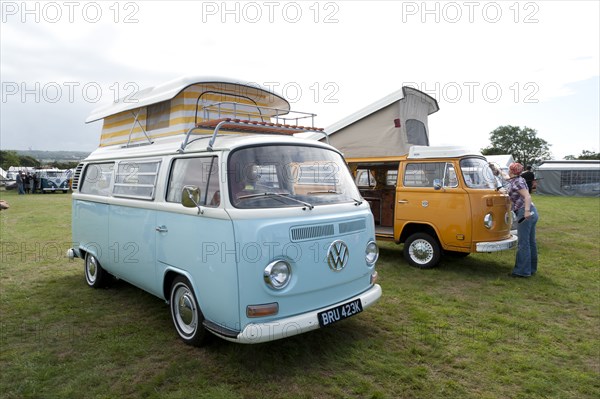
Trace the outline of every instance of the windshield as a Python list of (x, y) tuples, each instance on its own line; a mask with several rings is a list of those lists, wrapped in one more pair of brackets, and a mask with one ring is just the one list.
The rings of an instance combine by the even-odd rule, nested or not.
[(478, 158), (465, 158), (460, 161), (460, 165), (464, 180), (467, 187), (477, 189), (495, 189), (497, 186), (497, 181), (490, 168), (486, 160)]
[(275, 145), (268, 146), (244, 148), (231, 153), (228, 165), (228, 176), (231, 202), (235, 207), (244, 208), (306, 207), (310, 209), (314, 206), (319, 205), (359, 201), (361, 197), (351, 177), (343, 158), (337, 153), (327, 149), (305, 146)]

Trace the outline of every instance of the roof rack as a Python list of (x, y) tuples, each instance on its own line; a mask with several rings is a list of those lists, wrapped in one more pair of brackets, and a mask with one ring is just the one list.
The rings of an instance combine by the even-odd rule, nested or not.
[[(190, 141), (190, 136), (195, 130), (204, 129), (214, 129), (207, 148), (212, 151), (215, 140), (221, 130), (241, 132), (246, 133), (290, 135), (298, 133), (322, 133), (329, 144), (329, 139), (323, 128), (314, 128), (314, 118), (316, 114), (267, 107), (235, 102), (219, 102), (202, 107), (203, 120), (198, 122), (196, 117), (195, 127), (189, 128), (178, 152), (183, 152)], [(301, 121), (310, 118), (311, 126), (298, 125)], [(233, 117), (222, 118), (222, 114), (233, 115)], [(274, 119), (276, 122), (265, 121), (265, 119)], [(283, 117), (283, 115), (290, 115), (291, 112), (293, 116)], [(296, 124), (289, 124), (292, 120)], [(216, 119), (210, 118), (216, 115)]]
[[(232, 115), (233, 119), (241, 119), (244, 117), (249, 120), (254, 119), (260, 119), (263, 123), (267, 119), (275, 118), (275, 123), (280, 123), (287, 124), (292, 121), (298, 126), (301, 120), (310, 119), (310, 125), (314, 127), (314, 119), (317, 114), (270, 107), (257, 105), (256, 103), (252, 104), (227, 101), (223, 101), (204, 106), (202, 108), (203, 119), (206, 120), (225, 118), (223, 114)], [(196, 112), (195, 122), (198, 123), (198, 112)], [(284, 117), (284, 115), (291, 115), (293, 116)]]
[(194, 130), (210, 128), (214, 128), (214, 130), (207, 148), (212, 151), (215, 140), (221, 130), (227, 130), (248, 133), (269, 134), (288, 135), (292, 135), (296, 133), (310, 132), (323, 134), (328, 142), (328, 137), (323, 128), (317, 128), (292, 125), (287, 125), (275, 123), (227, 118), (223, 118), (199, 123), (195, 126), (189, 129), (181, 146), (178, 152), (183, 152), (185, 148), (190, 142), (189, 138)]

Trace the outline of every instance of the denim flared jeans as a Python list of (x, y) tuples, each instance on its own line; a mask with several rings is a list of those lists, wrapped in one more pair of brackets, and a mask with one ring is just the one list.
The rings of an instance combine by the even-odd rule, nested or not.
[[(515, 264), (512, 274), (522, 276), (529, 276), (534, 275), (537, 271), (538, 257), (536, 239), (536, 225), (539, 217), (538, 212), (534, 205), (532, 203), (530, 210), (532, 214), (530, 218), (523, 221), (517, 225), (518, 239), (518, 246)], [(525, 211), (524, 207), (515, 212), (519, 221), (524, 215)]]

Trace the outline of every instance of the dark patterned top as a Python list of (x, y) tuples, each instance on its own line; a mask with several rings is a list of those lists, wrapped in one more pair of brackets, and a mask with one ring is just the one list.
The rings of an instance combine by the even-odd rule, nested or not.
[(521, 176), (509, 179), (509, 185), (508, 192), (512, 205), (512, 210), (516, 212), (517, 210), (521, 209), (524, 205), (525, 200), (518, 191), (522, 189), (529, 190), (525, 180)]

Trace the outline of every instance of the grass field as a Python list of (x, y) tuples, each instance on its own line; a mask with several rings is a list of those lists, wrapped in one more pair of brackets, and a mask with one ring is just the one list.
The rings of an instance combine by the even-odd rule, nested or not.
[(538, 275), (529, 279), (507, 278), (514, 261), (514, 252), (472, 255), (466, 258), (445, 260), (434, 270), (420, 270), (409, 267), (401, 257), (401, 246), (383, 243), (378, 269), (384, 294), (380, 302), (360, 315), (330, 327), (272, 343), (248, 346), (217, 340), (200, 349), (187, 346), (178, 339), (165, 302), (121, 281), (103, 290), (92, 290), (85, 285), (82, 260), (69, 261), (63, 256), (70, 243), (70, 194), (19, 196), (12, 192), (0, 192), (0, 198), (8, 200), (12, 208), (1, 212), (0, 321), (0, 398), (417, 398), (600, 398), (600, 200), (586, 198), (534, 197), (540, 216), (538, 235), (540, 262)]

